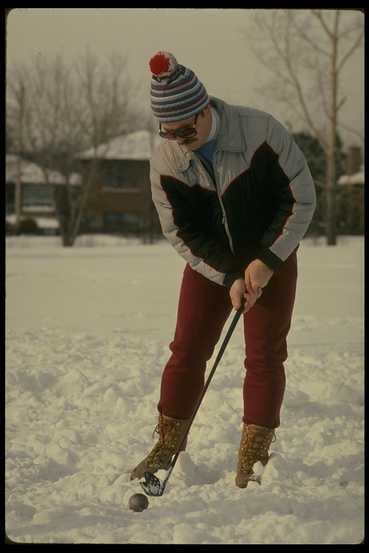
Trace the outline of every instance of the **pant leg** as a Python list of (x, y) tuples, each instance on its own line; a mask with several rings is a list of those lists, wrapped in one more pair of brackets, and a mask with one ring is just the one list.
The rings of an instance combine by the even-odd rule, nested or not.
[(262, 295), (253, 307), (244, 317), (244, 328), (246, 351), (245, 367), (246, 373), (243, 389), (244, 407), (244, 414), (243, 421), (247, 424), (256, 424), (276, 429), (280, 424), (280, 413), (285, 387), (285, 373), (283, 364), (287, 357), (287, 337), (290, 327), (295, 297), (297, 276), (297, 257), (295, 251), (276, 271), (263, 291)]
[(204, 377), (207, 362), (211, 357), (221, 334), (224, 325), (232, 309), (229, 292), (226, 288), (209, 280), (186, 265), (181, 286), (177, 316), (177, 322), (174, 339), (169, 346), (172, 353), (164, 369), (161, 382), (160, 400), (158, 404), (159, 413), (175, 418), (184, 419), (191, 417), (196, 403), (204, 387)]

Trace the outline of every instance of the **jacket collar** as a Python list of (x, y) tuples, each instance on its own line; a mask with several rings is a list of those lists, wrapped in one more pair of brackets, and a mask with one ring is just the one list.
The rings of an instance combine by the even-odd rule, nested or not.
[[(231, 152), (242, 152), (246, 150), (246, 142), (241, 127), (241, 121), (238, 109), (215, 97), (210, 96), (210, 103), (217, 111), (220, 117), (220, 126), (217, 138), (216, 149)], [(187, 170), (195, 154), (184, 147), (173, 142), (168, 144), (176, 160), (176, 164), (180, 173)]]
[(243, 134), (240, 116), (238, 111), (235, 107), (228, 104), (222, 100), (212, 96), (210, 96), (210, 102), (217, 110), (220, 116), (220, 127), (217, 139), (217, 149), (220, 150), (235, 152), (240, 152), (245, 151), (246, 147), (245, 139)]

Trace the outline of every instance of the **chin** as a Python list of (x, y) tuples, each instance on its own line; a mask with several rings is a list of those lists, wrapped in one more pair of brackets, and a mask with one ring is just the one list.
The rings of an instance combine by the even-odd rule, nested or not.
[(197, 140), (185, 143), (187, 142), (182, 143), (181, 145), (190, 150), (194, 150), (200, 147), (201, 146), (201, 142)]

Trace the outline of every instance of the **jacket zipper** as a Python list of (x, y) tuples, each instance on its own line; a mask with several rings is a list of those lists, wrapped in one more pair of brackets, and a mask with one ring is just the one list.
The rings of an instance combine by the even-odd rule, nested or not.
[(217, 185), (216, 184), (216, 189), (218, 197), (222, 210), (223, 214), (223, 218), (222, 222), (224, 226), (227, 236), (229, 240), (231, 250), (234, 255), (234, 250), (233, 241), (229, 230), (228, 223), (226, 217), (225, 209), (219, 194), (218, 191)]
[(208, 169), (206, 169), (206, 165), (199, 159), (200, 162), (203, 167), (213, 183), (214, 186), (216, 191), (217, 195), (221, 208), (223, 216), (222, 221), (222, 223), (225, 229), (232, 253), (234, 254), (234, 249), (233, 242), (229, 229), (224, 206), (221, 199), (216, 180), (216, 175), (215, 171), (213, 171), (214, 179), (213, 177)]

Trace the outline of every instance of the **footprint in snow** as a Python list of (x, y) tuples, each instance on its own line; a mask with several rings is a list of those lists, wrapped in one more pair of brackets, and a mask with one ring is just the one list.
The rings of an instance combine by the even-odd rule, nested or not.
[(199, 465), (195, 465), (190, 456), (188, 452), (182, 452), (178, 459), (178, 476), (182, 478), (184, 482), (187, 486), (196, 485), (212, 484), (219, 480), (221, 476), (217, 472), (209, 470), (207, 466), (203, 464)]

